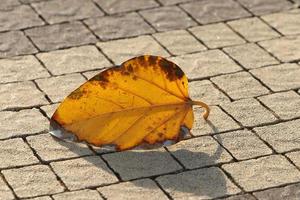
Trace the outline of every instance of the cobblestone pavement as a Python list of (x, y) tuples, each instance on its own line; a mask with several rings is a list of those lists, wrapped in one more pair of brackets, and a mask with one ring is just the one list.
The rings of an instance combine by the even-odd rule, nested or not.
[[(37, 199), (41, 200), (78, 199), (223, 199), (231, 200), (246, 199), (252, 200), (281, 199), (293, 200), (300, 199), (300, 15), (300, 0), (93, 0), (1, 0), (0, 7), (0, 191), (0, 199)], [(195, 108), (196, 118), (193, 130), (195, 137), (169, 147), (146, 151), (137, 150), (122, 152), (115, 152), (82, 144), (68, 143), (55, 140), (48, 134), (49, 118), (60, 101), (70, 92), (102, 69), (119, 64), (127, 59), (140, 54), (152, 54), (167, 57), (183, 68), (190, 81), (190, 94), (193, 99), (200, 99), (212, 106), (212, 111), (208, 122), (202, 121), (200, 108)]]

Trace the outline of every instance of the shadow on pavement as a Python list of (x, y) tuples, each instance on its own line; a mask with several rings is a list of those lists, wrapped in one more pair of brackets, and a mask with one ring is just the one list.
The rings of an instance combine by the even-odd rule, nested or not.
[[(161, 148), (159, 149), (138, 151), (136, 150), (131, 150), (122, 152), (102, 154), (104, 159), (118, 176), (125, 181), (131, 180), (137, 187), (146, 187), (150, 189), (157, 186), (154, 184), (147, 184), (143, 181), (134, 180), (137, 179), (149, 177), (156, 180), (163, 189), (173, 196), (180, 198), (195, 197), (195, 196), (205, 198), (214, 198), (224, 196), (227, 194), (226, 180), (223, 172), (218, 167), (206, 167), (199, 169), (183, 169), (170, 155), (170, 153)], [(199, 158), (209, 164), (209, 166), (215, 165), (216, 162), (220, 157), (223, 151), (222, 147), (219, 145), (215, 152), (211, 155), (201, 152), (194, 152), (184, 149), (180, 149), (174, 152), (178, 154), (186, 155), (191, 158)], [(89, 157), (81, 157), (102, 170), (108, 171), (112, 173), (107, 167), (96, 163)], [(209, 126), (213, 129), (215, 133), (219, 133), (217, 129), (208, 119)], [(70, 147), (64, 141), (55, 140), (63, 146)], [(77, 147), (81, 149), (86, 147)], [(217, 139), (221, 142), (220, 138)]]

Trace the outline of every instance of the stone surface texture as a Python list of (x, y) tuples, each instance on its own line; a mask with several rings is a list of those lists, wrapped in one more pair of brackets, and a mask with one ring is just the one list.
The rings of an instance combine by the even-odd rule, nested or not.
[[(0, 0), (0, 199), (6, 200), (77, 200), (148, 199), (175, 200), (179, 199), (246, 200), (300, 200), (300, 9), (300, 0)], [(164, 57), (181, 67), (188, 79), (189, 100), (206, 102), (210, 108), (210, 114), (207, 120), (203, 119), (204, 108), (193, 105), (194, 123), (189, 135), (184, 140), (172, 145), (169, 140), (164, 147), (150, 146), (146, 149), (136, 149), (119, 152), (112, 147), (97, 147), (90, 144), (59, 140), (49, 135), (49, 123), (54, 112), (65, 97), (89, 79), (110, 67), (117, 66), (129, 59), (146, 54)], [(187, 133), (187, 129), (183, 126), (180, 131)]]

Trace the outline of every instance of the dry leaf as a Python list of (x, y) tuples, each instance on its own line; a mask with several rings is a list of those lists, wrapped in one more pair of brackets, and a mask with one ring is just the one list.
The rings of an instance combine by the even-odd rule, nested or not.
[(209, 109), (207, 105), (202, 102), (192, 101), (188, 95), (188, 81), (183, 71), (175, 64), (161, 57), (145, 55), (128, 60), (119, 66), (108, 69), (95, 76), (70, 94), (60, 105), (51, 118), (52, 134), (57, 137), (62, 138), (68, 136), (75, 138), (79, 141), (85, 141), (96, 146), (111, 145), (115, 145), (117, 150), (123, 150), (133, 148), (143, 143), (153, 144), (171, 140), (177, 142), (181, 139), (180, 134), (180, 127), (185, 127), (190, 130), (192, 127), (194, 119), (192, 105), (199, 105), (205, 108), (204, 118), (207, 118), (209, 114)]

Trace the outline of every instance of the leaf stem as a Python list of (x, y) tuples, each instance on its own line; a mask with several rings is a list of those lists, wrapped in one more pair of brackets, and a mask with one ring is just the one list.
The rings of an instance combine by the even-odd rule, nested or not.
[(208, 117), (210, 113), (210, 109), (208, 105), (201, 101), (192, 101), (192, 105), (198, 105), (204, 108), (205, 110), (205, 112), (203, 114), (203, 118), (206, 120)]

